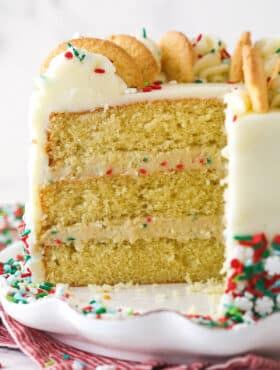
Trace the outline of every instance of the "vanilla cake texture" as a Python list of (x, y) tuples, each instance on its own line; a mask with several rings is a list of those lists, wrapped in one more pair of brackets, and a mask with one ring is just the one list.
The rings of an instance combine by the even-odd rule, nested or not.
[[(275, 51), (278, 41), (262, 40), (252, 46), (247, 32), (242, 35), (231, 58), (224, 43), (218, 38), (200, 35), (191, 42), (180, 32), (168, 32), (158, 45), (146, 36), (140, 40), (124, 35), (111, 36), (108, 40), (89, 38), (74, 39), (58, 46), (45, 61), (32, 98), (30, 119), (32, 127), (30, 194), (26, 217), (27, 222), (31, 229), (31, 268), (35, 279), (80, 286), (91, 284), (114, 284), (131, 282), (137, 284), (220, 281), (226, 281), (225, 302), (235, 298), (241, 288), (234, 280), (237, 260), (240, 266), (253, 256), (240, 243), (251, 236), (262, 235), (273, 241), (280, 229), (277, 215), (280, 210), (280, 196), (277, 189), (278, 179), (277, 161), (280, 157), (277, 141), (280, 133), (278, 58)], [(264, 194), (268, 178), (270, 187)]]

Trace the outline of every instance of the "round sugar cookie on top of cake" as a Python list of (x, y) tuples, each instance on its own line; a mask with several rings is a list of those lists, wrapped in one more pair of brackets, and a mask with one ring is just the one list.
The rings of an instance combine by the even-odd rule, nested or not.
[(111, 35), (108, 39), (124, 49), (135, 61), (141, 70), (144, 82), (151, 82), (155, 81), (158, 76), (160, 72), (160, 65), (157, 61), (152, 53), (145, 44), (138, 40), (134, 37), (129, 35), (125, 35), (119, 34), (121, 35)]
[(160, 41), (160, 46), (162, 53), (162, 69), (164, 73), (166, 73), (168, 80), (175, 80), (178, 82), (192, 82), (194, 79), (194, 73), (193, 69), (194, 59), (194, 53), (193, 48), (191, 43), (188, 39), (183, 33), (175, 31), (169, 31), (163, 35)]

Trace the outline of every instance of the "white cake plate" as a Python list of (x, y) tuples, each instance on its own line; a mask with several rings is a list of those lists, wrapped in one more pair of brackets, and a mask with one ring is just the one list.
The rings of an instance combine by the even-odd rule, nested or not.
[[(16, 304), (6, 300), (0, 290), (1, 302), (6, 312), (12, 317), (27, 326), (46, 331), (55, 338), (74, 347), (94, 353), (122, 359), (138, 361), (165, 361), (177, 363), (201, 359), (209, 361), (221, 359), (250, 352), (278, 356), (280, 352), (280, 313), (274, 314), (252, 326), (238, 326), (234, 330), (213, 329), (200, 326), (185, 318), (182, 314), (188, 312), (193, 306), (202, 314), (207, 314), (214, 311), (220, 294), (199, 293), (190, 291), (184, 283), (174, 285), (128, 286), (113, 288), (108, 293), (111, 298), (108, 302), (109, 307), (130, 307), (137, 311), (144, 312), (142, 316), (130, 317), (123, 319), (96, 319), (90, 316), (79, 313), (66, 302), (55, 298), (49, 298), (25, 305)], [(76, 302), (87, 304), (95, 294), (104, 295), (104, 287), (74, 288)], [(20, 248), (17, 243), (0, 253), (0, 260), (4, 261), (20, 252)]]

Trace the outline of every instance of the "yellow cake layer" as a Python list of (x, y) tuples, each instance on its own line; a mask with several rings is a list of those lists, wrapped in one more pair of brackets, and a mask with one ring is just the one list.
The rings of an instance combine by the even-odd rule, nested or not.
[(222, 215), (224, 209), (223, 188), (220, 184), (220, 179), (216, 172), (204, 168), (200, 170), (157, 173), (153, 175), (127, 176), (111, 176), (93, 177), (86, 179), (56, 182), (48, 185), (40, 191), (41, 204), (43, 216), (42, 227), (43, 232), (54, 226), (58, 228), (65, 226), (70, 226), (80, 222), (87, 224), (97, 221), (116, 219), (163, 215), (167, 217), (179, 217), (187, 215)]
[(165, 100), (149, 102), (140, 102), (127, 105), (110, 107), (106, 109), (98, 109), (92, 112), (78, 113), (73, 112), (61, 113), (52, 113), (49, 119), (48, 136), (46, 149), (49, 157), (49, 163), (51, 167), (64, 165), (68, 158), (75, 157), (71, 164), (74, 168), (86, 163), (97, 154), (118, 151), (122, 152), (135, 151), (159, 151), (164, 152), (176, 149), (183, 149), (190, 145), (210, 145), (215, 144), (219, 148), (225, 147), (226, 141), (224, 131), (224, 105), (222, 101), (217, 99), (202, 99), (189, 98), (180, 100)]
[(62, 243), (58, 246), (44, 246), (44, 262), (46, 270), (46, 279), (55, 283), (66, 283), (76, 286), (91, 284), (112, 284), (132, 282), (141, 284), (160, 283), (170, 283), (190, 281), (194, 282), (212, 279), (221, 279), (220, 271), (222, 267), (224, 256), (224, 249), (223, 244), (214, 239), (202, 240), (194, 240), (183, 243), (169, 239), (164, 238), (150, 241), (139, 240), (132, 244), (128, 242), (120, 243), (103, 243), (92, 240), (79, 244), (79, 250), (75, 249), (75, 243), (66, 244)]

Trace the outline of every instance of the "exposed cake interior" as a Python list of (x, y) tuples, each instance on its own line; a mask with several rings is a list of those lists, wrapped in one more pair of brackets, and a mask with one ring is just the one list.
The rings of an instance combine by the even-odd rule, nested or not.
[(212, 278), (219, 279), (224, 257), (224, 246), (222, 234), (224, 226), (224, 187), (221, 182), (225, 175), (225, 163), (220, 154), (226, 142), (224, 126), (224, 104), (220, 99), (186, 98), (178, 100), (163, 100), (142, 102), (96, 110), (92, 112), (51, 114), (48, 131), (47, 149), (52, 181), (40, 190), (40, 198), (43, 215), (38, 243), (43, 252), (47, 279), (56, 282), (66, 282), (72, 285), (101, 284), (115, 284), (120, 282), (147, 283), (164, 283), (192, 281), (205, 281)]

